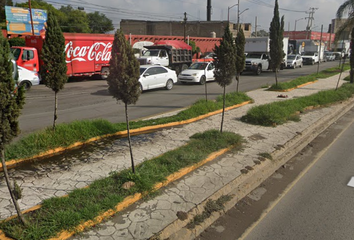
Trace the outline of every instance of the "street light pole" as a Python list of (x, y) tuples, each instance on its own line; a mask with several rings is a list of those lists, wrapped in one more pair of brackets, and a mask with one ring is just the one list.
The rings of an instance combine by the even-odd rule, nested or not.
[(296, 31), (296, 25), (299, 20), (303, 20), (305, 18), (302, 18), (295, 20), (294, 31)]
[(239, 4), (235, 4), (230, 7), (228, 7), (228, 19), (227, 19), (229, 23), (229, 13), (230, 9)]

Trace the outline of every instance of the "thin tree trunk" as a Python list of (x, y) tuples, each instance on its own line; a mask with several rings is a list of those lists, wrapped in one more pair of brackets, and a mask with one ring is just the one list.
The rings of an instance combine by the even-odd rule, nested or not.
[(236, 92), (240, 91), (239, 90), (239, 81), (240, 75), (238, 72), (236, 78), (237, 83), (236, 88)]
[(135, 169), (133, 155), (131, 143), (130, 130), (129, 126), (128, 111), (127, 106), (128, 106), (125, 102), (125, 109), (126, 121), (127, 131), (129, 147), (130, 151), (131, 161), (132, 169), (132, 171), (135, 175)]
[(6, 164), (5, 161), (5, 152), (2, 146), (1, 149), (1, 160), (3, 168), (4, 175), (7, 186), (12, 200), (15, 207), (16, 211), (18, 215), (19, 221), (25, 226), (29, 225), (28, 224), (21, 212), (20, 208), (11, 188), (10, 180), (9, 177)]
[[(354, 82), (354, 53), (351, 53), (350, 56), (350, 83), (353, 84)], [(354, 46), (354, 27), (352, 28), (351, 37), (351, 46)]]
[(278, 78), (277, 73), (278, 69), (276, 67), (275, 72), (276, 87), (277, 85), (278, 87)]
[(204, 86), (205, 84), (205, 93), (206, 103), (208, 100), (208, 96), (207, 85), (205, 82)]
[(57, 92), (55, 92), (55, 101), (54, 114), (53, 129), (54, 132), (56, 127), (57, 113), (57, 104), (58, 106), (57, 101)]
[(224, 85), (223, 90), (223, 105), (222, 118), (220, 131), (222, 134), (223, 130), (224, 117), (225, 107), (225, 102), (226, 92), (226, 88)]

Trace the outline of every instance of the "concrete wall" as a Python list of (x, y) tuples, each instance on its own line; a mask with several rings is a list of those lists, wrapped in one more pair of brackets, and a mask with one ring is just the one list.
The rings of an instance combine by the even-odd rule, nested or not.
[[(224, 34), (224, 30), (229, 22), (225, 21), (188, 21), (185, 25), (183, 22), (175, 21), (164, 22), (162, 21), (151, 21), (129, 20), (122, 20), (120, 23), (120, 27), (125, 34), (148, 35), (154, 35), (177, 36), (184, 36), (184, 26), (186, 36), (197, 37), (211, 37), (213, 32), (215, 33), (215, 37), (220, 38)], [(245, 24), (241, 24), (241, 27), (244, 29), (245, 37), (250, 37), (252, 28), (250, 22)], [(230, 23), (230, 29), (235, 38), (236, 34), (237, 24)]]

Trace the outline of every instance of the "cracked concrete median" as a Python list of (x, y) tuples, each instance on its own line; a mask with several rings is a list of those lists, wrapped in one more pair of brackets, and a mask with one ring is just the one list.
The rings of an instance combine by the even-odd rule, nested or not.
[[(338, 117), (353, 106), (353, 99), (325, 108), (316, 109), (301, 115), (301, 122), (289, 122), (276, 128), (251, 125), (238, 121), (251, 107), (267, 103), (287, 100), (277, 98), (278, 93), (260, 89), (246, 93), (256, 102), (225, 112), (224, 130), (237, 133), (247, 140), (242, 151), (231, 151), (210, 162), (160, 190), (159, 195), (147, 201), (140, 201), (115, 216), (87, 231), (70, 238), (74, 239), (147, 239), (158, 233), (161, 239), (170, 238), (170, 239), (191, 238), (197, 233), (184, 229), (185, 225), (197, 212), (201, 212), (203, 203), (210, 198), (214, 199), (222, 193), (231, 194), (235, 192), (232, 188), (242, 186), (240, 179), (252, 182), (252, 178), (262, 178), (252, 174), (264, 171), (265, 166), (270, 173), (276, 166), (270, 159), (255, 165), (260, 153), (273, 153), (276, 162), (281, 158), (285, 161), (291, 154), (293, 144), (304, 144), (311, 139), (311, 135), (316, 136), (322, 131), (318, 121), (323, 120), (323, 127)], [(97, 147), (96, 151), (87, 153), (83, 151), (76, 155), (66, 156), (58, 156), (57, 164), (53, 163), (50, 168), (41, 163), (35, 163), (32, 169), (13, 169), (9, 171), (11, 178), (15, 178), (17, 182), (23, 190), (23, 198), (19, 202), (21, 209), (27, 209), (41, 203), (45, 199), (55, 196), (62, 196), (74, 189), (85, 187), (95, 180), (109, 175), (110, 171), (119, 171), (130, 167), (130, 157), (126, 139), (119, 139), (103, 146), (96, 142)], [(187, 143), (191, 135), (211, 129), (219, 129), (222, 115), (218, 114), (199, 121), (176, 128), (165, 129), (152, 133), (132, 137), (134, 159), (137, 164), (179, 147)], [(335, 76), (327, 79), (322, 79), (315, 83), (287, 92), (288, 99), (309, 95), (322, 90), (335, 88), (339, 76)], [(2, 178), (0, 188), (0, 220), (15, 214), (4, 180)], [(178, 219), (177, 215), (179, 211), (187, 213), (189, 217), (183, 221)], [(246, 174), (240, 172), (248, 166), (255, 167)], [(65, 167), (59, 164), (62, 160), (68, 163)], [(236, 196), (237, 198), (251, 190), (251, 187), (243, 193)], [(225, 186), (229, 190), (222, 190)]]

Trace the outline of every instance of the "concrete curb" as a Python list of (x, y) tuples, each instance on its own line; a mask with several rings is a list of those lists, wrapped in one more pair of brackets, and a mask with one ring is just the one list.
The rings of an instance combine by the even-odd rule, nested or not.
[[(167, 239), (171, 240), (188, 239), (193, 239), (200, 235), (201, 233), (221, 216), (233, 207), (240, 200), (261, 184), (265, 180), (273, 174), (277, 169), (283, 165), (304, 148), (308, 144), (332, 124), (354, 107), (354, 97), (338, 104), (343, 106), (342, 108), (338, 107), (330, 114), (323, 118), (319, 119), (316, 123), (309, 127), (289, 141), (279, 149), (272, 152), (272, 156), (273, 160), (269, 160), (263, 161), (259, 164), (252, 166), (253, 170), (248, 171), (248, 173), (241, 175), (211, 195), (198, 205), (188, 212), (188, 216), (186, 220), (176, 220), (169, 225), (150, 239)], [(216, 200), (224, 195), (233, 196), (231, 200), (225, 203), (223, 211), (211, 213), (213, 214), (202, 223), (193, 229), (187, 229), (186, 226), (196, 215), (202, 213), (208, 200)]]
[[(116, 136), (123, 137), (127, 137), (127, 130), (123, 130), (125, 131), (121, 131), (111, 134), (107, 134), (102, 136), (96, 137), (91, 138), (84, 142), (78, 142), (74, 143), (67, 147), (60, 147), (44, 152), (32, 157), (28, 158), (7, 161), (6, 164), (7, 168), (10, 169), (14, 168), (19, 165), (26, 162), (34, 161), (38, 161), (46, 157), (50, 157), (65, 151), (80, 147), (86, 144), (106, 138)], [(214, 115), (221, 113), (222, 109), (202, 115), (198, 116), (198, 117), (182, 121), (156, 125), (134, 129), (131, 129), (130, 132), (133, 135), (137, 135), (155, 131), (160, 129), (178, 126), (195, 122)], [(253, 101), (247, 101), (242, 103), (238, 104), (225, 108), (225, 111), (231, 110), (248, 104)], [(2, 163), (0, 163), (0, 171), (3, 171)]]

